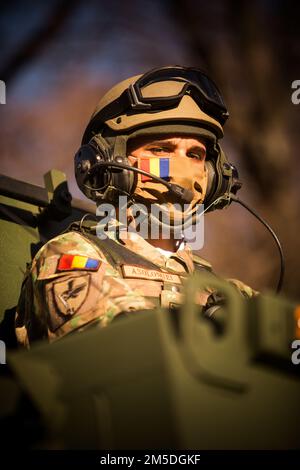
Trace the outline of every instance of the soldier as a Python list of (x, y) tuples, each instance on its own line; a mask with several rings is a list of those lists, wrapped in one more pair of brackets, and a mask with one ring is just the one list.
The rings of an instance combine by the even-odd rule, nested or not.
[[(46, 243), (35, 257), (24, 281), (17, 309), (15, 326), (18, 342), (27, 347), (35, 340), (44, 338), (51, 342), (71, 333), (94, 325), (105, 326), (120, 314), (154, 308), (158, 305), (170, 307), (182, 303), (182, 287), (193, 270), (211, 270), (211, 264), (194, 254), (182, 235), (182, 216), (192, 227), (199, 223), (198, 206), (203, 203), (206, 211), (224, 207), (229, 201), (229, 193), (235, 193), (240, 186), (235, 168), (228, 161), (219, 144), (228, 114), (219, 90), (210, 78), (198, 69), (176, 66), (171, 66), (152, 70), (146, 74), (129, 78), (113, 87), (100, 101), (84, 133), (81, 147), (75, 157), (75, 171), (77, 183), (85, 195), (94, 201), (100, 209), (104, 206), (116, 208), (116, 220), (110, 220), (105, 229), (94, 221), (83, 220), (72, 225), (69, 230)], [(143, 204), (144, 211), (142, 219), (147, 228), (154, 224), (160, 229), (157, 237), (143, 237), (134, 229), (141, 220), (133, 210), (135, 203)], [(207, 308), (218, 301), (218, 295), (209, 288), (200, 294), (198, 302)], [(251, 288), (236, 280), (230, 280), (245, 298), (257, 294)], [(162, 217), (153, 215), (153, 208), (160, 209)], [(170, 235), (165, 239), (162, 234), (167, 228)]]

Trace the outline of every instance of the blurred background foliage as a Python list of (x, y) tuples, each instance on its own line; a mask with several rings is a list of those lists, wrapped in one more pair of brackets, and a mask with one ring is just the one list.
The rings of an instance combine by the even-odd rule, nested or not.
[[(238, 166), (243, 185), (240, 197), (254, 207), (274, 228), (282, 242), (286, 257), (287, 268), (283, 292), (291, 298), (300, 299), (300, 253), (299, 182), (300, 176), (299, 151), (300, 138), (298, 130), (300, 107), (291, 103), (292, 81), (300, 78), (299, 61), (300, 46), (299, 33), (300, 2), (279, 0), (229, 1), (213, 0), (109, 0), (67, 0), (40, 2), (12, 0), (1, 5), (1, 52), (0, 79), (6, 81), (7, 105), (0, 105), (1, 173), (43, 186), (43, 174), (54, 167), (67, 173), (71, 193), (78, 198), (85, 198), (77, 189), (73, 173), (73, 156), (80, 144), (83, 131), (98, 100), (105, 91), (120, 80), (158, 66), (174, 64), (197, 66), (206, 70), (221, 88), (230, 112), (222, 145), (231, 161)], [(216, 271), (225, 276), (239, 278), (262, 291), (276, 287), (279, 271), (279, 261), (274, 243), (266, 229), (241, 207), (232, 204), (229, 208), (206, 215), (205, 244), (200, 254), (211, 261)]]

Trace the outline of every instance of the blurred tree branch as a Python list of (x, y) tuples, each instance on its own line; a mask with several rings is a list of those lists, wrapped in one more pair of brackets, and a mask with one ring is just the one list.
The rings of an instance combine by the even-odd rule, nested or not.
[(80, 0), (60, 0), (55, 6), (45, 22), (37, 27), (32, 34), (23, 45), (9, 61), (0, 70), (0, 78), (6, 82), (11, 81), (16, 77), (20, 70), (24, 67), (44, 49), (60, 30), (71, 15), (78, 4)]
[[(224, 5), (222, 1), (202, 4), (193, 0), (173, 0), (169, 5), (169, 10), (190, 47), (194, 63), (203, 63), (217, 83), (221, 83), (228, 100), (232, 118), (229, 123), (230, 135), (243, 158), (242, 163), (257, 192), (267, 200), (274, 201), (277, 194), (287, 189), (289, 182), (287, 171), (291, 171), (290, 158), (289, 121), (288, 116), (290, 103), (287, 56), (280, 53), (283, 49), (282, 37), (285, 44), (289, 43), (290, 33), (289, 24), (290, 18), (294, 18), (296, 12), (284, 2), (280, 2), (278, 7), (285, 21), (272, 21), (272, 8), (264, 9), (260, 2), (256, 1), (250, 3), (245, 0), (232, 0)], [(290, 34), (295, 38), (297, 28), (293, 27)], [(282, 41), (276, 42), (276, 34)], [(286, 177), (282, 178), (283, 172)]]

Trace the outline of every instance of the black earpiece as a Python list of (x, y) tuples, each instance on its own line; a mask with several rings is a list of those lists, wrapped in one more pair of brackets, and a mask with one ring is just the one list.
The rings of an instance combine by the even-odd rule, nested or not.
[(205, 163), (208, 178), (206, 194), (204, 202), (205, 208), (208, 212), (217, 209), (221, 209), (230, 202), (229, 196), (231, 194), (236, 194), (243, 184), (239, 179), (238, 171), (235, 166), (228, 161), (225, 154), (218, 144), (218, 153), (217, 157), (209, 158)]
[(136, 178), (132, 171), (124, 168), (114, 168), (104, 164), (115, 163), (120, 166), (125, 165), (130, 166), (128, 159), (126, 157), (118, 156), (113, 158), (112, 150), (103, 138), (94, 138), (87, 144), (81, 146), (75, 155), (74, 160), (76, 181), (81, 191), (89, 198), (97, 202), (102, 199), (109, 201), (114, 202), (115, 197), (124, 194), (132, 194), (136, 183)]
[(75, 155), (74, 159), (75, 175), (77, 183), (81, 191), (90, 199), (95, 200), (95, 196), (97, 191), (101, 192), (109, 183), (110, 177), (110, 173), (106, 170), (96, 173), (90, 174), (91, 169), (98, 163), (102, 162), (109, 161), (108, 152), (99, 150), (93, 143), (82, 145)]

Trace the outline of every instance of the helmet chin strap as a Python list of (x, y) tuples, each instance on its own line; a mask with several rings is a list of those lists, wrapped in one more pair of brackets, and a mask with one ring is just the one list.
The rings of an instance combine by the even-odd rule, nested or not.
[(182, 212), (182, 217), (174, 220), (170, 220), (169, 213), (169, 209), (158, 204), (152, 204), (157, 210), (157, 215), (151, 210), (147, 210), (144, 204), (138, 204), (137, 202), (136, 207), (138, 210), (138, 215), (131, 213), (131, 215), (135, 220), (138, 225), (145, 223), (149, 226), (154, 226), (154, 230), (166, 230), (173, 239), (176, 234), (176, 238), (178, 238), (178, 234), (182, 234), (184, 230), (192, 226), (192, 225), (196, 225), (200, 218), (205, 212), (203, 209), (199, 211), (202, 206), (196, 207), (188, 214), (183, 214)]
[[(184, 239), (184, 230), (186, 230), (193, 226), (196, 227), (202, 217), (213, 205), (217, 204), (226, 199), (228, 205), (230, 202), (230, 198), (228, 193), (228, 198), (224, 195), (218, 198), (204, 209), (202, 205), (196, 205), (189, 214), (182, 214), (182, 217), (180, 221), (170, 221), (170, 217), (166, 217), (166, 220), (162, 220), (150, 211), (145, 210), (145, 205), (143, 204), (139, 205), (138, 225), (146, 222), (150, 227), (152, 223), (160, 230), (167, 230), (171, 237), (183, 241)], [(159, 213), (165, 215), (169, 215), (169, 210), (161, 205), (157, 204), (152, 204), (157, 207)], [(138, 218), (131, 214), (134, 220)], [(135, 204), (135, 200), (130, 201)]]

